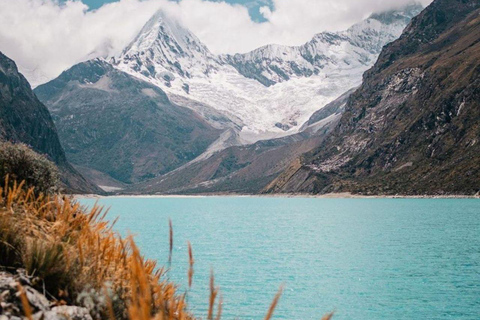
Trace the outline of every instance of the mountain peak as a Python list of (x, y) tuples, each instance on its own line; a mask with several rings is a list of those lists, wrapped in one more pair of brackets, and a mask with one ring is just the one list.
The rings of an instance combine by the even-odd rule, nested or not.
[(185, 56), (197, 52), (204, 55), (211, 55), (207, 47), (189, 30), (180, 24), (179, 21), (171, 17), (162, 10), (158, 10), (147, 22), (132, 43), (124, 49), (124, 55), (140, 53), (148, 50), (162, 42), (168, 45), (169, 49), (173, 52), (181, 56)]
[(160, 9), (154, 14), (144, 26), (137, 36), (124, 50), (117, 63), (119, 65), (125, 65), (134, 71), (139, 72), (148, 77), (152, 77), (169, 82), (173, 80), (177, 76), (184, 78), (189, 78), (197, 74), (208, 74), (212, 67), (216, 63), (215, 57), (201, 41), (189, 30), (181, 25), (179, 21), (173, 18)]
[(397, 9), (394, 9), (377, 13), (373, 13), (370, 17), (354, 25), (341, 34), (349, 38), (351, 43), (368, 51), (373, 54), (378, 55), (385, 44), (389, 43), (397, 39), (401, 34), (412, 18), (419, 14), (423, 9), (422, 5), (418, 3), (412, 3)]
[(370, 15), (369, 19), (374, 19), (388, 25), (389, 24), (395, 23), (403, 19), (407, 23), (415, 16), (419, 14), (424, 8), (422, 4), (417, 2), (413, 2), (399, 8), (394, 9), (381, 12), (377, 12)]

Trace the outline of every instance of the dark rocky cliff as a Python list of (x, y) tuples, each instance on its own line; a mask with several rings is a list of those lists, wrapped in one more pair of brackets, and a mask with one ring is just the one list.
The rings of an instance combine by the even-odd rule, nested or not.
[(37, 98), (33, 92), (27, 80), (19, 72), (14, 62), (0, 52), (0, 139), (16, 143), (20, 142), (28, 145), (36, 151), (46, 155), (59, 167), (62, 182), (69, 191), (85, 193), (100, 192), (96, 187), (85, 180), (67, 161), (62, 147), (59, 140), (56, 129), (48, 110)]

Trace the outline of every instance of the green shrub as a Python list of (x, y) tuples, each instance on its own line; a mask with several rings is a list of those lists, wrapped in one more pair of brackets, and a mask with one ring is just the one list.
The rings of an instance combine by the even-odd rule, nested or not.
[(7, 142), (0, 142), (0, 186), (5, 187), (6, 176), (8, 175), (10, 181), (25, 181), (26, 187), (34, 187), (37, 193), (53, 193), (58, 190), (59, 178), (58, 170), (54, 163), (49, 160), (44, 156), (37, 153), (24, 144), (14, 144)]

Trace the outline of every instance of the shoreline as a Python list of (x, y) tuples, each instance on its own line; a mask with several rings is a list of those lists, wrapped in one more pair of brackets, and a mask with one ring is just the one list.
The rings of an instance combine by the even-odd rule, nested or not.
[(331, 199), (480, 199), (480, 195), (361, 195), (346, 192), (342, 193), (333, 193), (317, 195), (313, 194), (242, 194), (220, 193), (188, 195), (176, 194), (156, 194), (152, 195), (148, 194), (140, 194), (136, 195), (132, 194), (120, 195), (116, 194), (110, 195), (82, 194), (72, 195), (76, 199), (91, 199), (114, 198), (176, 198), (180, 199), (195, 198), (232, 197), (239, 198), (308, 198)]

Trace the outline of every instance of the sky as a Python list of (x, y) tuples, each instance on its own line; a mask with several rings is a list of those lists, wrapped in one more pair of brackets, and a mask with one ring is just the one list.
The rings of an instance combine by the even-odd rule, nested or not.
[[(367, 17), (372, 13), (397, 8), (412, 2), (412, 0), (203, 0), (27, 0), (0, 0), (0, 51), (15, 60), (20, 70), (34, 86), (58, 76), (62, 71), (77, 63), (93, 58), (119, 55), (124, 47), (131, 41), (150, 17), (159, 9), (177, 19), (194, 33), (214, 54), (247, 52), (266, 44), (300, 45), (311, 39), (314, 34), (324, 31), (334, 31), (343, 30)], [(427, 5), (433, 0), (419, 0), (423, 5)]]
[[(224, 2), (231, 4), (237, 4), (245, 6), (248, 10), (250, 16), (253, 21), (258, 22), (263, 22), (267, 21), (264, 16), (260, 12), (260, 8), (267, 6), (271, 8), (273, 5), (272, 0), (227, 0)], [(98, 9), (104, 4), (119, 1), (117, 0), (81, 0), (88, 6), (90, 10)], [(209, 0), (212, 2), (223, 2), (220, 0)]]

